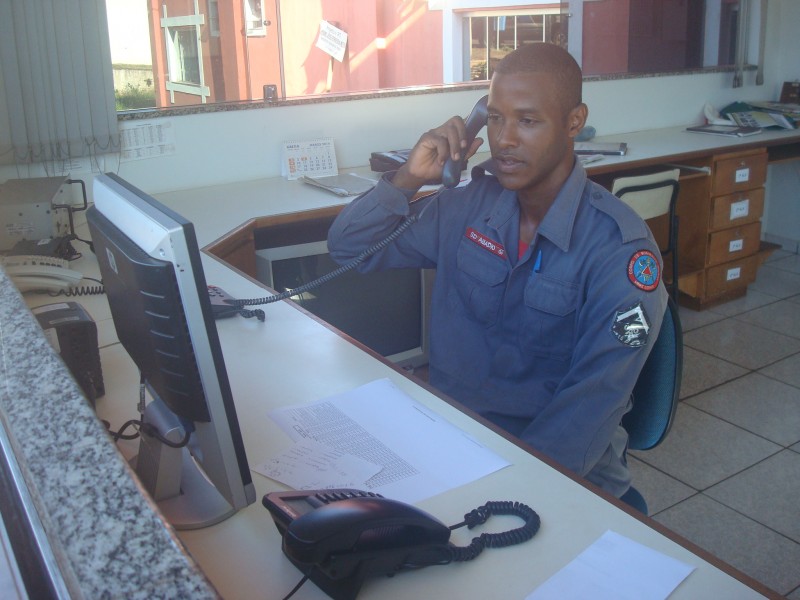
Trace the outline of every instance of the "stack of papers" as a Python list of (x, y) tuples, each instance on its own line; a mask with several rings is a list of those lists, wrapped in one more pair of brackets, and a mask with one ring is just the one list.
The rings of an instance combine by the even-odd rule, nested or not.
[(711, 124), (707, 125), (697, 126), (686, 128), (689, 132), (736, 137), (742, 137), (761, 133), (762, 129), (758, 127), (746, 127), (734, 125), (722, 125)]
[(746, 111), (731, 113), (729, 115), (737, 125), (744, 127), (766, 128), (775, 127), (781, 127), (785, 129), (794, 129), (795, 125), (789, 118), (779, 113), (773, 113), (765, 111), (757, 111)]
[[(770, 114), (782, 127), (791, 128), (796, 128), (800, 118), (800, 104), (796, 103), (790, 103), (768, 102), (751, 102), (751, 105), (756, 109), (764, 111)], [(787, 127), (782, 120), (785, 119), (793, 127)]]
[(413, 503), (479, 479), (510, 464), (467, 434), (403, 393), (389, 379), (380, 379), (346, 393), (315, 402), (273, 410), (269, 415), (295, 443), (252, 470), (297, 489), (352, 488), (370, 491), (404, 502)]
[(356, 196), (372, 189), (377, 184), (374, 180), (353, 174), (342, 174), (333, 176), (315, 177), (305, 175), (299, 178), (303, 182), (326, 190), (340, 196)]
[(574, 152), (579, 155), (615, 155), (622, 156), (627, 153), (627, 143), (623, 142), (576, 142), (574, 146)]

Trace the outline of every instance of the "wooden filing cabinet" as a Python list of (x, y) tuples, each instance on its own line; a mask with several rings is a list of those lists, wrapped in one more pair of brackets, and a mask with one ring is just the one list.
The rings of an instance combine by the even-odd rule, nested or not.
[(764, 148), (744, 151), (714, 155), (690, 161), (687, 166), (708, 168), (709, 174), (687, 171), (694, 174), (682, 178), (677, 210), (679, 221), (680, 290), (682, 303), (694, 308), (703, 308), (744, 295), (748, 285), (754, 281), (759, 267), (775, 247), (761, 241), (761, 217), (763, 213), (767, 167), (767, 153)]

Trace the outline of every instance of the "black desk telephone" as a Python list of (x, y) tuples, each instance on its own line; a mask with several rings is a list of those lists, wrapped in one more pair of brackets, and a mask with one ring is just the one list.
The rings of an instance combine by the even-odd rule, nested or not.
[[(395, 150), (383, 152), (373, 152), (369, 159), (371, 170), (377, 172), (382, 172), (399, 169), (407, 160), (411, 151), (409, 148), (405, 150)], [(479, 131), (487, 124), (487, 111), (488, 95), (482, 97), (475, 105), (465, 121), (467, 133), (467, 148), (473, 142)], [(450, 188), (455, 187), (459, 182), (461, 172), (466, 168), (467, 160), (462, 160), (457, 162), (450, 159), (445, 164), (442, 175), (442, 182), (445, 187)]]
[[(350, 489), (276, 492), (265, 495), (262, 502), (272, 515), (274, 521), (283, 538), (282, 549), (291, 562), (334, 600), (354, 600), (367, 576), (392, 575), (401, 571), (474, 559), (486, 547), (501, 547), (520, 543), (533, 537), (538, 530), (540, 522), (537, 514), (524, 504), (509, 502), (490, 502), (466, 515), (464, 522), (449, 528), (432, 516), (412, 506), (373, 493)], [(466, 525), (471, 528), (486, 521), (493, 514), (515, 515), (526, 521), (524, 526), (504, 533), (484, 534), (473, 539), (468, 547), (459, 547), (448, 542), (451, 530)]]
[(403, 150), (394, 150), (382, 152), (372, 152), (369, 161), (371, 170), (375, 172), (385, 172), (399, 169), (407, 160), (410, 153), (410, 148)]

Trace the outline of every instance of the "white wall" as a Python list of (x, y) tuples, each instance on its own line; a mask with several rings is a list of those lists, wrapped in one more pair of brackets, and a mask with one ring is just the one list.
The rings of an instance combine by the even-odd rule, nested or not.
[[(100, 165), (103, 170), (115, 171), (141, 188), (152, 193), (276, 176), (280, 175), (280, 150), (282, 141), (327, 136), (335, 138), (339, 167), (345, 168), (367, 164), (370, 151), (411, 147), (422, 132), (441, 123), (453, 114), (466, 114), (483, 91), (453, 91), (407, 96), (210, 113), (168, 118), (175, 133), (176, 153), (170, 156), (119, 163), (115, 158)], [(599, 135), (611, 135), (646, 129), (699, 123), (704, 102), (710, 102), (720, 108), (735, 100), (777, 100), (782, 82), (800, 77), (800, 41), (796, 33), (800, 19), (800, 3), (796, 0), (773, 0), (769, 5), (767, 63), (764, 86), (754, 86), (755, 73), (746, 73), (744, 88), (731, 88), (732, 73), (717, 73), (593, 82), (585, 83), (584, 98), (590, 109), (589, 123), (597, 129)], [(6, 167), (0, 174), (0, 178), (38, 175), (32, 172), (18, 174), (14, 167)]]
[[(119, 165), (119, 174), (152, 193), (233, 181), (276, 176), (280, 175), (280, 149), (283, 141), (328, 136), (335, 138), (339, 167), (344, 168), (366, 165), (371, 151), (411, 147), (422, 132), (441, 123), (453, 114), (467, 114), (472, 105), (484, 92), (477, 90), (409, 96), (203, 114), (172, 118), (177, 151), (174, 156), (126, 162)], [(768, 76), (764, 86), (753, 86), (754, 73), (747, 73), (745, 88), (731, 89), (731, 72), (684, 76), (633, 79), (617, 81), (589, 82), (585, 85), (584, 98), (590, 109), (589, 123), (597, 129), (598, 135), (611, 135), (640, 130), (699, 123), (706, 100), (720, 108), (738, 99), (777, 99), (783, 78), (774, 73)]]

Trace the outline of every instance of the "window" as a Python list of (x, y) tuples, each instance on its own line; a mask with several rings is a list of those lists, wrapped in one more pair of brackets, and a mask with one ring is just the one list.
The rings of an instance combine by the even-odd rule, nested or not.
[(196, 34), (194, 28), (181, 27), (169, 29), (170, 41), (170, 81), (189, 84), (200, 85), (200, 74), (199, 53)]
[[(570, 50), (581, 62), (584, 75), (594, 75), (675, 71), (704, 67), (703, 48), (704, 44), (705, 0), (645, 0), (638, 2), (621, 2), (617, 0), (584, 1), (576, 8), (581, 9), (581, 36), (570, 36)], [(719, 24), (711, 22), (709, 28), (719, 30)]]
[(558, 7), (547, 13), (523, 13), (507, 11), (499, 11), (477, 14), (470, 13), (464, 17), (465, 39), (469, 40), (465, 65), (469, 65), (469, 72), (464, 74), (464, 81), (487, 80), (492, 76), (494, 65), (509, 52), (526, 43), (543, 42), (555, 43), (566, 47), (567, 36), (566, 31), (566, 16), (561, 14)]
[(210, 94), (209, 88), (205, 87), (201, 40), (201, 27), (205, 25), (204, 15), (199, 13), (198, 0), (194, 0), (194, 14), (181, 16), (167, 16), (168, 6), (163, 6), (163, 17), (160, 22), (164, 32), (165, 44), (165, 55), (168, 79), (164, 84), (165, 91), (169, 92), (169, 99), (171, 104), (175, 104), (175, 93), (187, 94), (193, 96), (200, 96), (201, 102), (205, 103), (207, 98)]
[(218, 0), (208, 0), (208, 20), (209, 30), (212, 36), (216, 37), (220, 37), (219, 14)]
[(261, 0), (245, 0), (244, 4), (245, 12), (246, 31), (248, 36), (266, 36), (266, 23), (263, 6)]
[[(487, 81), (500, 57), (522, 44), (543, 40), (563, 45), (575, 56), (587, 76), (623, 76), (628, 73), (675, 72), (740, 63), (743, 40), (748, 39), (751, 55), (758, 46), (759, 3), (736, 0), (391, 0), (351, 0), (345, 1), (289, 0), (106, 0), (115, 83), (120, 110), (149, 107), (162, 108), (210, 103), (263, 101), (265, 88), (278, 90), (274, 97), (285, 98)], [(347, 33), (347, 50), (341, 62), (316, 45), (323, 20)], [(751, 8), (740, 15), (741, 5)]]

